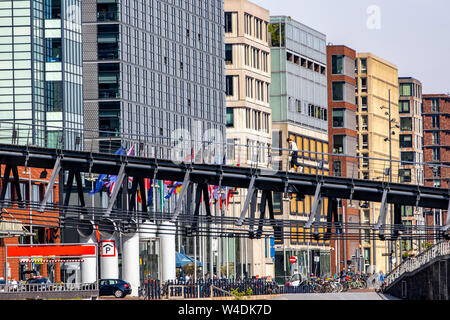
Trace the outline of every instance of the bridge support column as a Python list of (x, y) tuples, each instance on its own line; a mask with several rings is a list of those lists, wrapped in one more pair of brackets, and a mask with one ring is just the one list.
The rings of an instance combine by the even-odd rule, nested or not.
[[(119, 279), (118, 256), (118, 242), (116, 236), (111, 236), (107, 237), (101, 239), (101, 256), (100, 260), (101, 270), (101, 279)], [(114, 245), (114, 247), (111, 246)]]
[(161, 265), (162, 269), (161, 276), (162, 281), (172, 280), (176, 280), (176, 268), (175, 245), (175, 224), (168, 222), (162, 222), (158, 230), (161, 242)]
[(123, 235), (122, 250), (122, 279), (130, 283), (132, 290), (131, 296), (138, 296), (138, 287), (140, 286), (139, 257), (139, 235), (138, 233)]
[[(84, 283), (93, 283), (98, 280), (97, 279), (97, 257), (87, 257), (82, 259), (84, 260), (81, 264), (81, 282)], [(87, 237), (81, 237), (80, 235), (80, 241), (81, 243), (92, 244), (96, 244), (95, 237), (94, 233), (91, 236)]]

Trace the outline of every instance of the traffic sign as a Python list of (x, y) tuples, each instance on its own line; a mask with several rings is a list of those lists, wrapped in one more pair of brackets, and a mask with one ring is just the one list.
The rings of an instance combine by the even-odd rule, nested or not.
[(106, 240), (101, 242), (101, 248), (102, 248), (101, 252), (101, 256), (104, 257), (113, 257), (116, 255), (115, 246), (115, 241), (113, 240)]
[(297, 262), (297, 257), (293, 256), (292, 255), (289, 259), (289, 261), (292, 265), (293, 264)]

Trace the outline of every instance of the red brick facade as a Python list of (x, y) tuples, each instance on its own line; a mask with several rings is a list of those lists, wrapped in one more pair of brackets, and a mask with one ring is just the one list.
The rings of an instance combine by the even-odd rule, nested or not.
[[(327, 57), (328, 73), (327, 77), (328, 83), (328, 104), (329, 108), (328, 127), (330, 150), (333, 150), (333, 135), (342, 135), (357, 138), (357, 133), (356, 128), (345, 125), (343, 128), (335, 128), (333, 125), (333, 109), (345, 109), (355, 113), (357, 109), (354, 96), (355, 91), (350, 92), (350, 96), (353, 96), (352, 101), (333, 101), (332, 82), (344, 82), (352, 86), (356, 86), (356, 80), (353, 73), (356, 56), (356, 51), (345, 46), (327, 46)], [(331, 243), (331, 274), (335, 273), (339, 270), (344, 270), (347, 262), (352, 259), (351, 257), (360, 246), (359, 240), (353, 236), (344, 240), (338, 239), (339, 244), (332, 240)], [(339, 175), (345, 177), (351, 169), (353, 165), (357, 168), (357, 162), (356, 158), (348, 157), (340, 157), (330, 156), (330, 169), (331, 175)], [(346, 57), (351, 64), (352, 74), (342, 74), (340, 75), (332, 73), (332, 59), (333, 55), (341, 55)], [(345, 223), (359, 223), (360, 219), (359, 209), (348, 207), (348, 200), (343, 200), (341, 206), (345, 208), (339, 208), (339, 213), (340, 217), (344, 217), (343, 213), (345, 209)], [(340, 161), (340, 173), (333, 166), (334, 161)], [(339, 267), (334, 264), (335, 260), (339, 260)], [(347, 119), (344, 121), (349, 121), (354, 119)]]
[[(423, 102), (424, 134), (424, 159), (426, 163), (432, 163), (438, 165), (450, 166), (450, 95), (423, 95)], [(426, 166), (425, 171), (425, 184), (429, 186), (437, 185), (439, 181), (441, 188), (449, 188), (450, 168), (441, 167), (439, 172), (434, 172), (430, 166)], [(437, 105), (440, 110), (432, 109), (433, 104)], [(435, 141), (437, 137), (439, 140)]]
[[(34, 208), (31, 212), (28, 206), (21, 208), (15, 204), (11, 205), (7, 204), (2, 211), (2, 215), (3, 221), (12, 222), (21, 222), (26, 229), (29, 230), (30, 220), (33, 227), (33, 231), (36, 235), (33, 239), (33, 243), (60, 243), (59, 217), (59, 213), (45, 211), (41, 213)], [(36, 168), (29, 168), (31, 175), (31, 179), (32, 195), (34, 192), (33, 201), (37, 201), (41, 200), (45, 191), (46, 185), (51, 175), (52, 170), (47, 170), (47, 178), (41, 178), (42, 169)], [(0, 277), (5, 277), (5, 246), (17, 244), (21, 243), (24, 244), (30, 243), (30, 236), (23, 236), (19, 237), (14, 237), (4, 238), (0, 240)], [(30, 175), (24, 172), (24, 167), (18, 167), (18, 170), (22, 192), (22, 199), (29, 202), (30, 196), (29, 187)], [(20, 280), (19, 269), (19, 259), (9, 259), (9, 265), (11, 273), (11, 279)], [(58, 203), (59, 198), (58, 179), (54, 187), (53, 198), (53, 202)], [(45, 263), (41, 268), (41, 276), (47, 276), (47, 269)], [(0, 189), (3, 184), (3, 178), (5, 165), (0, 166), (2, 177), (0, 184)], [(57, 272), (55, 272), (55, 281), (60, 281), (60, 276), (59, 267), (57, 267)], [(16, 193), (14, 189), (10, 187), (12, 200), (16, 200)], [(11, 174), (10, 181), (13, 179)], [(34, 198), (37, 195), (39, 199)]]
[[(427, 163), (432, 163), (438, 166), (450, 166), (450, 96), (445, 94), (423, 95), (424, 138), (424, 161)], [(425, 185), (441, 187), (445, 189), (449, 189), (450, 169), (445, 167), (440, 167), (440, 170), (432, 169), (428, 164), (425, 168)], [(427, 216), (427, 225), (431, 226), (435, 225), (435, 221), (437, 212), (435, 214)], [(447, 212), (442, 212), (442, 219), (441, 224), (445, 224), (447, 216)], [(438, 159), (436, 154), (433, 150), (439, 150)], [(436, 138), (440, 139), (437, 142)]]

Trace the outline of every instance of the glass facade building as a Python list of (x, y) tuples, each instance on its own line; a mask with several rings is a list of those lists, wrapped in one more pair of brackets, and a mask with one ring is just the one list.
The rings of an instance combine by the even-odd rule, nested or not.
[(77, 135), (81, 138), (83, 125), (82, 92), (81, 1), (77, 0), (62, 1), (58, 0), (2, 0), (0, 4), (0, 117), (1, 132), (0, 140), (4, 143), (30, 144), (51, 147), (62, 147), (68, 149), (81, 149), (81, 139), (76, 139)]
[[(198, 140), (207, 140), (204, 133), (210, 130), (218, 130), (223, 136), (225, 132), (224, 20), (223, 11), (223, 1), (139, 0), (83, 0), (83, 18), (84, 90), (86, 125), (89, 129), (103, 131), (102, 135), (110, 139), (121, 134), (130, 139), (143, 140), (146, 146), (155, 145), (168, 145), (176, 130), (183, 129), (189, 132), (191, 139)], [(158, 157), (169, 157), (169, 150), (164, 148), (158, 151)], [(109, 147), (101, 144), (90, 146), (95, 150)], [(145, 155), (152, 156), (155, 151), (150, 146)]]

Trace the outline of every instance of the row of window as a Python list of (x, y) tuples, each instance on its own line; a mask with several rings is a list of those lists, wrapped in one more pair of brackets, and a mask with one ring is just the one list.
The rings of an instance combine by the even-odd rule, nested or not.
[(319, 227), (319, 232), (320, 236), (318, 240), (313, 237), (313, 230), (304, 228), (303, 225), (297, 224), (299, 225), (291, 225), (290, 236), (290, 243), (293, 245), (304, 245), (308, 244), (313, 245), (323, 245), (327, 246), (330, 244), (330, 240), (323, 240), (323, 234), (327, 231), (325, 227)]
[(244, 17), (244, 33), (252, 37), (256, 38), (260, 40), (266, 41), (268, 37), (268, 22), (266, 22), (259, 18), (253, 16), (245, 12)]
[(287, 61), (293, 63), (302, 67), (321, 74), (322, 75), (326, 75), (326, 67), (312, 61), (306, 58), (304, 58), (289, 52), (287, 52)]
[(400, 83), (399, 86), (399, 91), (400, 97), (414, 97), (421, 98), (422, 94), (421, 90), (422, 90), (421, 86), (417, 84), (411, 83)]
[[(227, 108), (226, 115), (226, 124), (228, 128), (233, 128), (235, 124), (234, 121), (234, 112), (239, 112), (240, 118), (245, 117), (245, 128), (263, 132), (269, 133), (270, 120), (270, 114), (268, 113), (248, 108)], [(240, 111), (245, 110), (245, 115)]]
[(244, 50), (243, 58), (244, 56), (244, 65), (267, 73), (269, 70), (269, 53), (259, 49), (253, 47), (248, 45), (241, 45), (225, 44), (225, 63), (228, 65), (233, 65), (235, 61), (233, 55), (235, 49), (237, 46), (237, 50)]
[(323, 141), (312, 138), (299, 135), (293, 133), (289, 133), (289, 137), (296, 142), (298, 150), (299, 150), (298, 157), (301, 158), (328, 162), (328, 152), (329, 154), (328, 146), (328, 142)]

